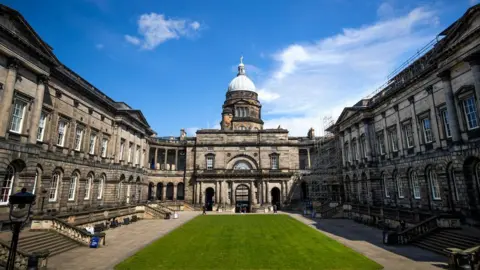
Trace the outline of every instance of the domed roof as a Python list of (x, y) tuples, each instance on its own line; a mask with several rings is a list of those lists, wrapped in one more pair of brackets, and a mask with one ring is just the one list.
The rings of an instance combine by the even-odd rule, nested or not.
[(238, 66), (238, 70), (237, 77), (234, 78), (230, 83), (228, 87), (228, 91), (251, 91), (255, 92), (256, 88), (253, 82), (246, 76), (245, 71), (245, 67), (243, 63), (243, 57), (240, 58), (240, 63)]

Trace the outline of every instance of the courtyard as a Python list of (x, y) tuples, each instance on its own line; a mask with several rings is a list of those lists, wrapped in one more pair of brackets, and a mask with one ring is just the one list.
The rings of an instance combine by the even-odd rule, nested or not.
[(156, 241), (116, 266), (117, 270), (132, 269), (278, 269), (383, 269), (380, 265), (295, 219), (287, 215), (210, 215), (197, 217)]

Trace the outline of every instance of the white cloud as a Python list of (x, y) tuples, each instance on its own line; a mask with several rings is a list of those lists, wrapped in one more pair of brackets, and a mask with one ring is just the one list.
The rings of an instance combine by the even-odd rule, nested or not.
[(200, 30), (201, 26), (199, 22), (195, 21), (192, 22), (186, 19), (172, 19), (166, 18), (164, 14), (159, 14), (152, 12), (153, 13), (141, 15), (137, 22), (138, 26), (138, 32), (141, 38), (129, 35), (125, 35), (126, 41), (135, 45), (140, 45), (143, 49), (150, 50), (154, 49), (159, 45), (164, 42), (171, 39), (178, 39), (183, 36), (186, 37), (192, 37)]
[(379, 16), (381, 18), (390, 18), (394, 16), (395, 14), (395, 10), (393, 6), (393, 2), (392, 0), (388, 0), (380, 4), (380, 5), (377, 9), (377, 16)]
[(384, 83), (389, 73), (402, 62), (435, 37), (439, 30), (436, 12), (424, 7), (414, 9), (404, 15), (391, 18), (387, 20), (382, 19), (372, 24), (353, 28), (343, 29), (341, 33), (309, 43), (297, 42), (278, 51), (272, 56), (277, 66), (264, 81), (258, 84), (260, 101), (264, 103), (263, 116), (266, 128), (275, 128), (279, 125), (290, 130), (290, 134), (296, 136), (305, 136), (309, 128), (313, 127), (317, 130), (317, 134), (321, 134), (323, 116), (331, 116), (335, 121), (345, 106), (352, 106), (358, 101), (372, 92), (380, 85)]
[(95, 45), (96, 49), (100, 50), (104, 48), (104, 44), (99, 44), (101, 43)]

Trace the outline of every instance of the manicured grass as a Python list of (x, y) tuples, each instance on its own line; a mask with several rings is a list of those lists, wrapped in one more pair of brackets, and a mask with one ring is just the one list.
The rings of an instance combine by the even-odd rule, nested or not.
[(158, 240), (116, 266), (116, 270), (133, 269), (137, 270), (172, 269), (226, 269), (230, 270), (243, 269), (347, 269), (363, 270), (381, 269), (381, 266), (313, 229), (286, 215), (213, 215), (211, 216), (200, 216), (180, 227), (164, 237)]

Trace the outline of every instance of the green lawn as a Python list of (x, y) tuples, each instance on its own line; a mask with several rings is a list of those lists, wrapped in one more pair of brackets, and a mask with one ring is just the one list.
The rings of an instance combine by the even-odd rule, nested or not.
[(116, 270), (133, 269), (137, 270), (172, 269), (226, 269), (230, 270), (245, 269), (351, 269), (359, 270), (381, 269), (381, 266), (313, 229), (286, 215), (219, 215), (215, 216), (199, 216), (158, 240), (116, 266)]

